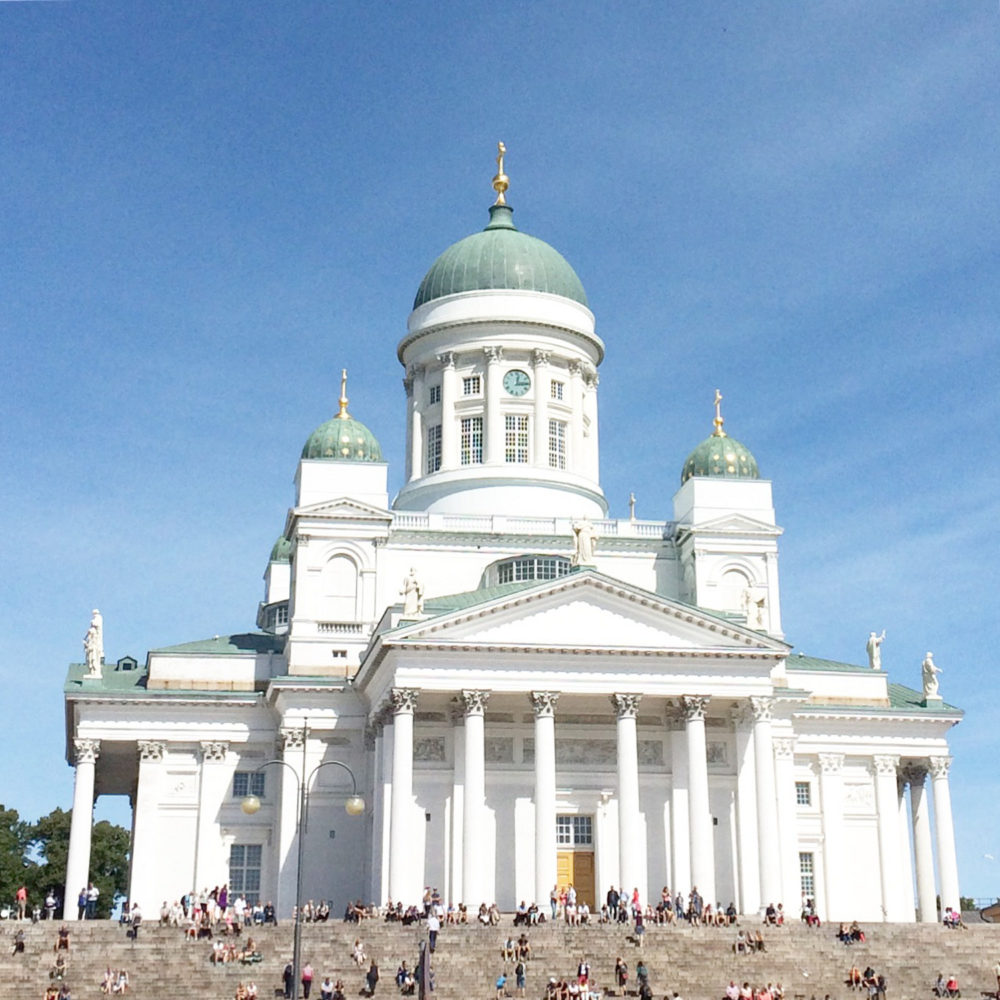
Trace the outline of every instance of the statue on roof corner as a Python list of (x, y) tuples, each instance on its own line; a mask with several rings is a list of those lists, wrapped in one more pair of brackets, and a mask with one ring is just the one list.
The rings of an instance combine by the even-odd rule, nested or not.
[(881, 652), (880, 648), (886, 637), (886, 633), (884, 628), (879, 636), (874, 630), (870, 632), (866, 645), (866, 649), (870, 668), (874, 670), (881, 670)]
[(409, 573), (404, 579), (402, 588), (400, 592), (404, 599), (403, 616), (411, 616), (423, 613), (424, 605), (424, 594), (423, 587), (416, 576), (415, 568), (411, 568)]
[(87, 671), (86, 676), (99, 678), (101, 674), (101, 666), (104, 660), (103, 629), (103, 619), (98, 609), (93, 609), (91, 621), (83, 641)]
[(574, 521), (572, 527), (574, 538), (574, 552), (571, 558), (571, 565), (576, 567), (583, 566), (595, 566), (594, 553), (598, 536), (596, 530), (587, 518), (580, 521)]
[(933, 653), (928, 650), (922, 664), (922, 676), (923, 690), (925, 702), (931, 699), (936, 700), (940, 700), (938, 680), (936, 676), (944, 671), (933, 662)]

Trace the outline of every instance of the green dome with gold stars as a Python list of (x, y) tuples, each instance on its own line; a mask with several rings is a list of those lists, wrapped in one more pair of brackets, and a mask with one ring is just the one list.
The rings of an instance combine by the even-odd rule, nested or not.
[(301, 459), (362, 462), (380, 462), (384, 460), (379, 443), (372, 432), (362, 423), (349, 415), (347, 411), (346, 382), (346, 369), (342, 373), (341, 395), (338, 414), (314, 430), (303, 447)]
[(720, 406), (723, 395), (716, 389), (714, 431), (691, 452), (684, 464), (681, 476), (682, 484), (693, 477), (718, 477), (736, 479), (759, 479), (760, 475), (756, 459), (746, 446), (724, 432)]

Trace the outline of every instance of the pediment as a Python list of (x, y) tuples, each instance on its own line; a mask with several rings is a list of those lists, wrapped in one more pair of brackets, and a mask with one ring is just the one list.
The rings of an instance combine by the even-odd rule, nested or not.
[(773, 524), (750, 517), (744, 514), (735, 513), (704, 521), (701, 521), (694, 525), (683, 525), (686, 530), (700, 534), (711, 533), (740, 534), (744, 535), (763, 534), (776, 537), (782, 533), (782, 529)]
[(386, 509), (347, 497), (342, 497), (296, 508), (290, 512), (293, 517), (301, 519), (356, 520), (391, 522), (393, 514)]
[(393, 631), (392, 644), (437, 644), (485, 647), (614, 650), (643, 650), (680, 653), (715, 652), (726, 654), (783, 654), (788, 648), (784, 643), (701, 610), (622, 583), (592, 571), (588, 571), (404, 626)]

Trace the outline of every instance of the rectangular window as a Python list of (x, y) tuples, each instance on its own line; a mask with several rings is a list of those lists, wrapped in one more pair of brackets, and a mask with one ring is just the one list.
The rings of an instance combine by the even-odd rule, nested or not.
[(254, 904), (260, 901), (262, 845), (247, 845), (233, 844), (230, 849), (229, 868), (229, 889), (231, 898), (241, 894), (245, 896), (248, 903)]
[(234, 773), (233, 784), (233, 798), (242, 799), (251, 794), (262, 798), (265, 794), (265, 771), (238, 771)]
[(510, 463), (527, 463), (529, 459), (528, 443), (529, 439), (528, 430), (528, 415), (506, 415), (505, 420), (505, 462)]
[(432, 473), (440, 470), (441, 466), (441, 425), (431, 425), (427, 429), (426, 473)]
[(797, 805), (806, 807), (811, 806), (811, 783), (807, 781), (795, 782), (795, 792)]
[(801, 892), (809, 899), (815, 899), (815, 884), (814, 855), (810, 852), (800, 852), (799, 855)]
[(481, 394), (481, 377), (477, 375), (463, 378), (463, 396), (476, 396)]
[(561, 401), (564, 397), (564, 383), (553, 379), (550, 383), (550, 398)]
[(588, 815), (558, 815), (557, 820), (557, 845), (565, 847), (591, 847), (593, 843), (592, 817)]
[(460, 461), (462, 465), (481, 464), (483, 460), (483, 417), (470, 417), (461, 419), (460, 426)]
[(549, 450), (549, 466), (553, 468), (566, 469), (566, 423), (561, 421), (550, 420), (548, 444)]
[(437, 404), (441, 402), (441, 385), (437, 385), (429, 387), (429, 403), (432, 405)]

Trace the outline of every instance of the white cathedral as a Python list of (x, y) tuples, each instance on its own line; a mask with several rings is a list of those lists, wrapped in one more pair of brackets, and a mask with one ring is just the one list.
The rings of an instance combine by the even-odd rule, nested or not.
[(935, 921), (938, 905), (960, 907), (946, 737), (963, 713), (941, 701), (932, 671), (921, 692), (889, 681), (873, 632), (867, 665), (854, 665), (792, 653), (781, 620), (776, 522), (771, 488), (749, 450), (724, 431), (717, 393), (714, 430), (684, 461), (670, 521), (611, 519), (599, 479), (598, 369), (605, 355), (581, 281), (555, 248), (514, 228), (501, 154), (488, 226), (445, 249), (424, 277), (396, 353), (405, 373), (406, 485), (390, 500), (386, 464), (373, 432), (350, 414), (343, 386), (338, 413), (308, 436), (296, 468), (294, 502), (267, 563), (255, 630), (149, 651), (144, 664), (130, 657), (105, 662), (99, 614), (88, 636), (88, 663), (71, 665), (65, 687), (67, 754), (76, 774), (66, 896), (72, 900), (87, 881), (95, 795), (128, 794), (134, 807), (129, 897), (152, 913), (189, 890), (220, 885), (292, 911), (300, 854), (306, 899), (417, 902), (428, 885), (450, 902), (547, 903), (552, 886), (572, 884), (593, 905), (612, 884), (656, 901), (664, 885), (752, 913), (772, 902), (796, 916), (806, 894), (826, 919)]

